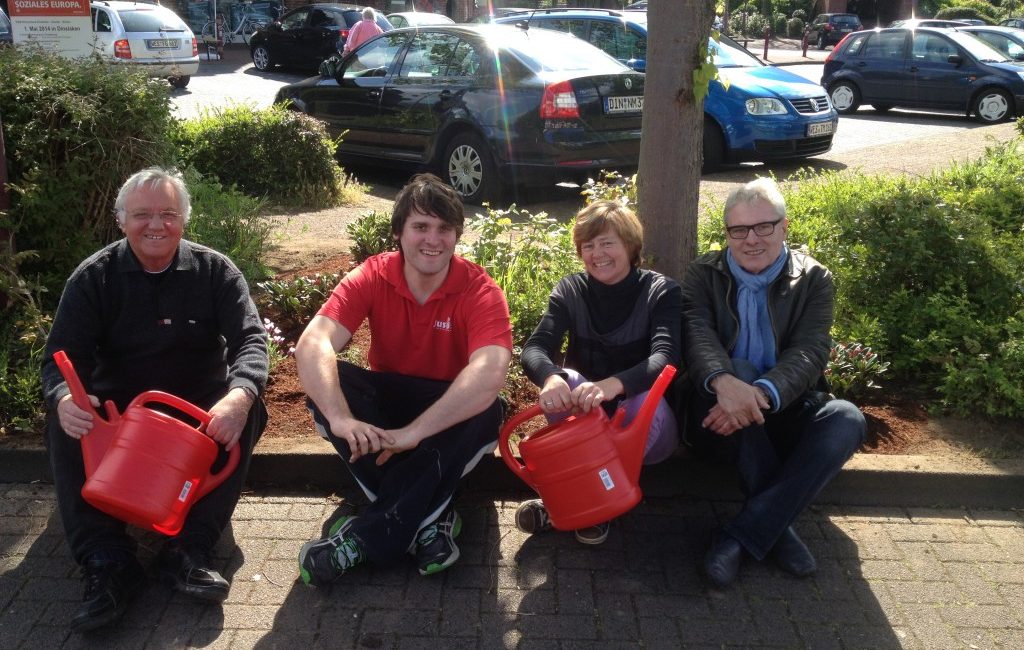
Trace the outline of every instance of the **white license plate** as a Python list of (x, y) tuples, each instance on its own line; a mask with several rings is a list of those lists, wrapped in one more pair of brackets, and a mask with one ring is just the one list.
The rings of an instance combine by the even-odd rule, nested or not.
[(637, 112), (642, 112), (643, 106), (643, 96), (624, 96), (620, 97), (605, 97), (605, 113), (609, 114)]
[(827, 122), (822, 122), (809, 124), (807, 128), (807, 134), (809, 137), (827, 135), (833, 133), (834, 127), (832, 120)]
[(179, 47), (179, 39), (149, 39), (146, 41), (148, 49), (175, 49)]

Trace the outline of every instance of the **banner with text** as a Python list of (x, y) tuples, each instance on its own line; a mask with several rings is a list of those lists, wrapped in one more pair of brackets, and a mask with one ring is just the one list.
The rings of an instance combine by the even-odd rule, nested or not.
[(89, 0), (9, 0), (8, 4), (12, 25), (13, 39), (16, 44), (33, 44), (68, 57), (78, 57), (91, 55), (93, 36), (91, 22)]

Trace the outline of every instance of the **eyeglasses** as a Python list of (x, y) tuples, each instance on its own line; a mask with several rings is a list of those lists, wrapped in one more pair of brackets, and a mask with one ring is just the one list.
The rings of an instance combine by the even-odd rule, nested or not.
[(174, 223), (181, 219), (181, 213), (171, 210), (165, 210), (158, 212), (140, 211), (131, 213), (129, 217), (133, 222), (140, 223), (151, 221), (154, 217), (157, 218), (165, 224), (169, 224)]
[(784, 219), (780, 218), (774, 221), (758, 223), (751, 226), (734, 226), (726, 228), (729, 238), (734, 239), (741, 240), (746, 238), (752, 229), (757, 236), (768, 236), (774, 233), (775, 227)]

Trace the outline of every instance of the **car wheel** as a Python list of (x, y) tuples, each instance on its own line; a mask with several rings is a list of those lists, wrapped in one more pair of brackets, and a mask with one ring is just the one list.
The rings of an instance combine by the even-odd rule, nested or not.
[(829, 90), (831, 100), (833, 105), (840, 114), (849, 114), (855, 112), (860, 104), (860, 93), (856, 86), (851, 83), (844, 81), (833, 83)]
[(823, 34), (819, 34), (817, 41), (817, 48), (820, 50), (824, 50), (826, 47), (826, 45)]
[(891, 110), (892, 105), (888, 104), (872, 104), (873, 109), (877, 112), (881, 113), (885, 113)]
[(721, 130), (715, 122), (705, 116), (702, 147), (702, 173), (709, 173), (718, 170), (724, 162), (725, 152), (724, 138)]
[(252, 49), (251, 55), (255, 67), (261, 71), (267, 71), (273, 67), (273, 63), (269, 52), (265, 45), (259, 45)]
[(499, 198), (500, 182), (497, 175), (497, 169), (490, 152), (481, 139), (473, 133), (462, 133), (455, 136), (449, 143), (445, 151), (443, 162), (444, 177), (465, 202), (476, 204)]
[(991, 88), (982, 91), (977, 97), (974, 104), (974, 112), (978, 120), (981, 122), (990, 124), (999, 122), (1006, 118), (1011, 112), (1011, 102), (1010, 98), (1005, 91), (999, 89)]
[(180, 89), (184, 89), (189, 84), (190, 80), (190, 75), (184, 75), (182, 76), (174, 77), (170, 77), (168, 80), (171, 85), (175, 88)]

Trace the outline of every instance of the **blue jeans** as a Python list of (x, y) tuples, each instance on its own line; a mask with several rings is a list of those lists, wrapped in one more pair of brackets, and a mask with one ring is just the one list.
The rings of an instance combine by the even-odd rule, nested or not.
[[(742, 510), (725, 528), (726, 533), (738, 540), (750, 554), (759, 560), (763, 559), (774, 546), (779, 537), (842, 467), (863, 442), (866, 428), (864, 416), (855, 405), (845, 400), (831, 399), (824, 393), (810, 391), (780, 412), (767, 414), (763, 425), (754, 424), (725, 437), (703, 427), (701, 423), (715, 403), (715, 398), (698, 388), (691, 397), (689, 427), (691, 441), (696, 449), (736, 466), (745, 500)], [(750, 363), (733, 360), (736, 377), (750, 383), (760, 376)]]

